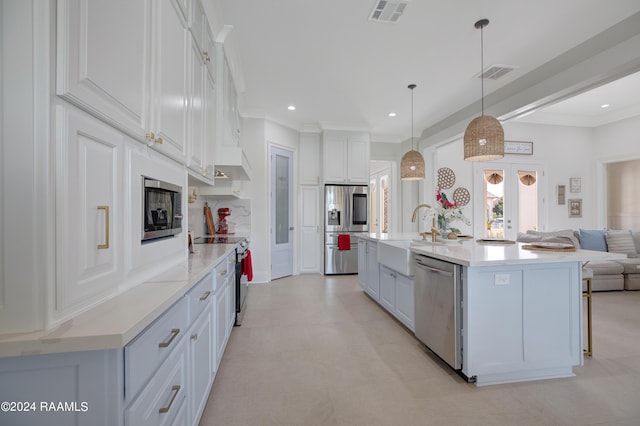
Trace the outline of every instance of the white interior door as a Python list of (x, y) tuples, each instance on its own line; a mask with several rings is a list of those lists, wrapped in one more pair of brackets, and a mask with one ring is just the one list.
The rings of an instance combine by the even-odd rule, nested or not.
[(293, 152), (279, 148), (271, 147), (271, 253), (271, 279), (275, 279), (288, 276), (293, 274), (293, 159)]
[(546, 190), (544, 165), (536, 164), (518, 164), (491, 162), (474, 164), (474, 205), (474, 235), (479, 238), (502, 238), (516, 240), (518, 232), (525, 232), (529, 230), (543, 230), (546, 222), (544, 205), (546, 198)]

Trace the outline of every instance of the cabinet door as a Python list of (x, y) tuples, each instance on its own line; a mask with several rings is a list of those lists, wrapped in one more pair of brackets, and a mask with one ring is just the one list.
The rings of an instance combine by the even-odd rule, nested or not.
[(320, 261), (321, 245), (320, 241), (319, 202), (320, 191), (318, 186), (304, 186), (300, 188), (300, 215), (301, 231), (300, 272), (310, 273), (313, 272), (319, 273), (321, 268)]
[(235, 84), (228, 64), (225, 59), (223, 66), (224, 66), (223, 82), (224, 98), (224, 115), (225, 137), (223, 142), (224, 146), (239, 147), (240, 126), (239, 117), (237, 106), (237, 94)]
[(115, 291), (123, 276), (123, 257), (122, 252), (123, 232), (123, 215), (119, 195), (124, 191), (122, 177), (123, 135), (100, 121), (81, 112), (58, 106), (56, 110), (57, 141), (56, 178), (56, 251), (65, 255), (56, 257), (56, 311), (62, 312), (71, 307), (91, 303), (110, 292)]
[(414, 312), (415, 308), (414, 303), (415, 298), (414, 293), (414, 279), (400, 274), (396, 274), (396, 279), (395, 283), (396, 295), (395, 299), (396, 305), (395, 313), (397, 318), (408, 327), (411, 331), (415, 331), (415, 317)]
[(204, 159), (205, 177), (212, 179), (214, 176), (214, 159), (216, 131), (216, 101), (215, 84), (211, 74), (207, 72), (205, 76), (204, 103)]
[(384, 266), (380, 265), (379, 283), (380, 287), (380, 301), (381, 305), (387, 309), (390, 313), (395, 313), (395, 308), (396, 300), (395, 302), (396, 285), (395, 281), (396, 277), (396, 273)]
[(228, 302), (227, 298), (228, 296), (227, 286), (223, 284), (216, 295), (216, 304), (215, 308), (216, 314), (216, 366), (218, 366), (222, 358), (224, 352), (226, 341), (227, 318)]
[(233, 264), (230, 263), (230, 268), (233, 269), (231, 273), (227, 279), (227, 302), (228, 306), (227, 309), (227, 335), (227, 340), (232, 330), (235, 323), (236, 311), (236, 296), (235, 273), (235, 263)]
[(146, 97), (150, 87), (148, 79), (150, 35), (148, 14), (151, 9), (147, 1), (112, 0), (106, 1), (72, 0), (59, 0), (57, 19), (57, 73), (56, 94), (107, 121), (129, 134), (143, 138), (149, 123), (146, 114)]
[(154, 77), (151, 106), (154, 111), (154, 121), (151, 127), (154, 134), (154, 148), (184, 164), (186, 158), (187, 138), (188, 86), (190, 62), (190, 46), (191, 40), (186, 29), (181, 10), (175, 0), (159, 0), (154, 3), (153, 20), (155, 24), (153, 42), (152, 72)]
[(369, 142), (364, 140), (350, 139), (348, 142), (348, 164), (346, 168), (347, 180), (350, 183), (357, 183), (368, 184), (369, 180), (369, 164), (370, 160), (369, 149)]
[(188, 167), (198, 174), (205, 175), (205, 130), (204, 126), (205, 116), (205, 78), (207, 73), (200, 53), (196, 45), (192, 43), (191, 62), (191, 79), (190, 102), (190, 119), (189, 136), (190, 146)]
[(358, 280), (360, 287), (364, 290), (366, 290), (367, 284), (367, 248), (367, 241), (360, 239), (358, 241)]
[(206, 405), (212, 380), (213, 364), (213, 351), (214, 347), (211, 341), (211, 303), (209, 303), (209, 308), (202, 312), (200, 316), (191, 328), (190, 337), (190, 372), (191, 392), (190, 397), (191, 405), (192, 423), (196, 425)]
[(302, 133), (300, 136), (299, 161), (299, 183), (302, 185), (318, 185), (320, 182), (320, 145), (319, 134), (315, 133)]
[(340, 183), (344, 183), (346, 179), (345, 171), (347, 162), (347, 151), (346, 146), (347, 142), (346, 137), (342, 137), (337, 135), (325, 135), (323, 142), (323, 175), (325, 182)]
[(379, 295), (380, 291), (379, 272), (377, 257), (377, 244), (369, 242), (367, 244), (367, 291), (371, 296), (374, 300), (379, 301), (380, 297)]

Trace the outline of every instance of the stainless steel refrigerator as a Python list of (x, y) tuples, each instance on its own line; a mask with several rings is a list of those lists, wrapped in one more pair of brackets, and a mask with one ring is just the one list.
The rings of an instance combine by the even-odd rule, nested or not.
[(325, 274), (356, 274), (358, 270), (358, 249), (357, 238), (358, 234), (367, 233), (369, 229), (368, 196), (368, 185), (325, 185), (324, 210), (325, 244), (324, 267)]

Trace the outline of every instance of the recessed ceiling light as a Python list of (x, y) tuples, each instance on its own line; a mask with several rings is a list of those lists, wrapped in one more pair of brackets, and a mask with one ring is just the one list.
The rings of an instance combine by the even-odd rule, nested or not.
[(607, 108), (611, 105), (607, 104), (603, 104), (602, 106), (601, 104), (601, 108)]
[(292, 111), (297, 109), (296, 108), (294, 105), (290, 105), (289, 107), (288, 105), (288, 110)]
[(395, 112), (391, 112), (387, 115), (390, 117), (395, 117), (397, 114)]

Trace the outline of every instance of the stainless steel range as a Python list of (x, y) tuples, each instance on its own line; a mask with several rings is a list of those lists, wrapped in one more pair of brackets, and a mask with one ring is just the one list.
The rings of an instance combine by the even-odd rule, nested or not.
[(193, 242), (195, 244), (236, 244), (235, 255), (235, 269), (236, 309), (236, 316), (235, 325), (240, 327), (246, 308), (246, 304), (248, 288), (247, 260), (250, 241), (249, 238), (224, 235), (211, 235), (213, 236), (196, 237)]

